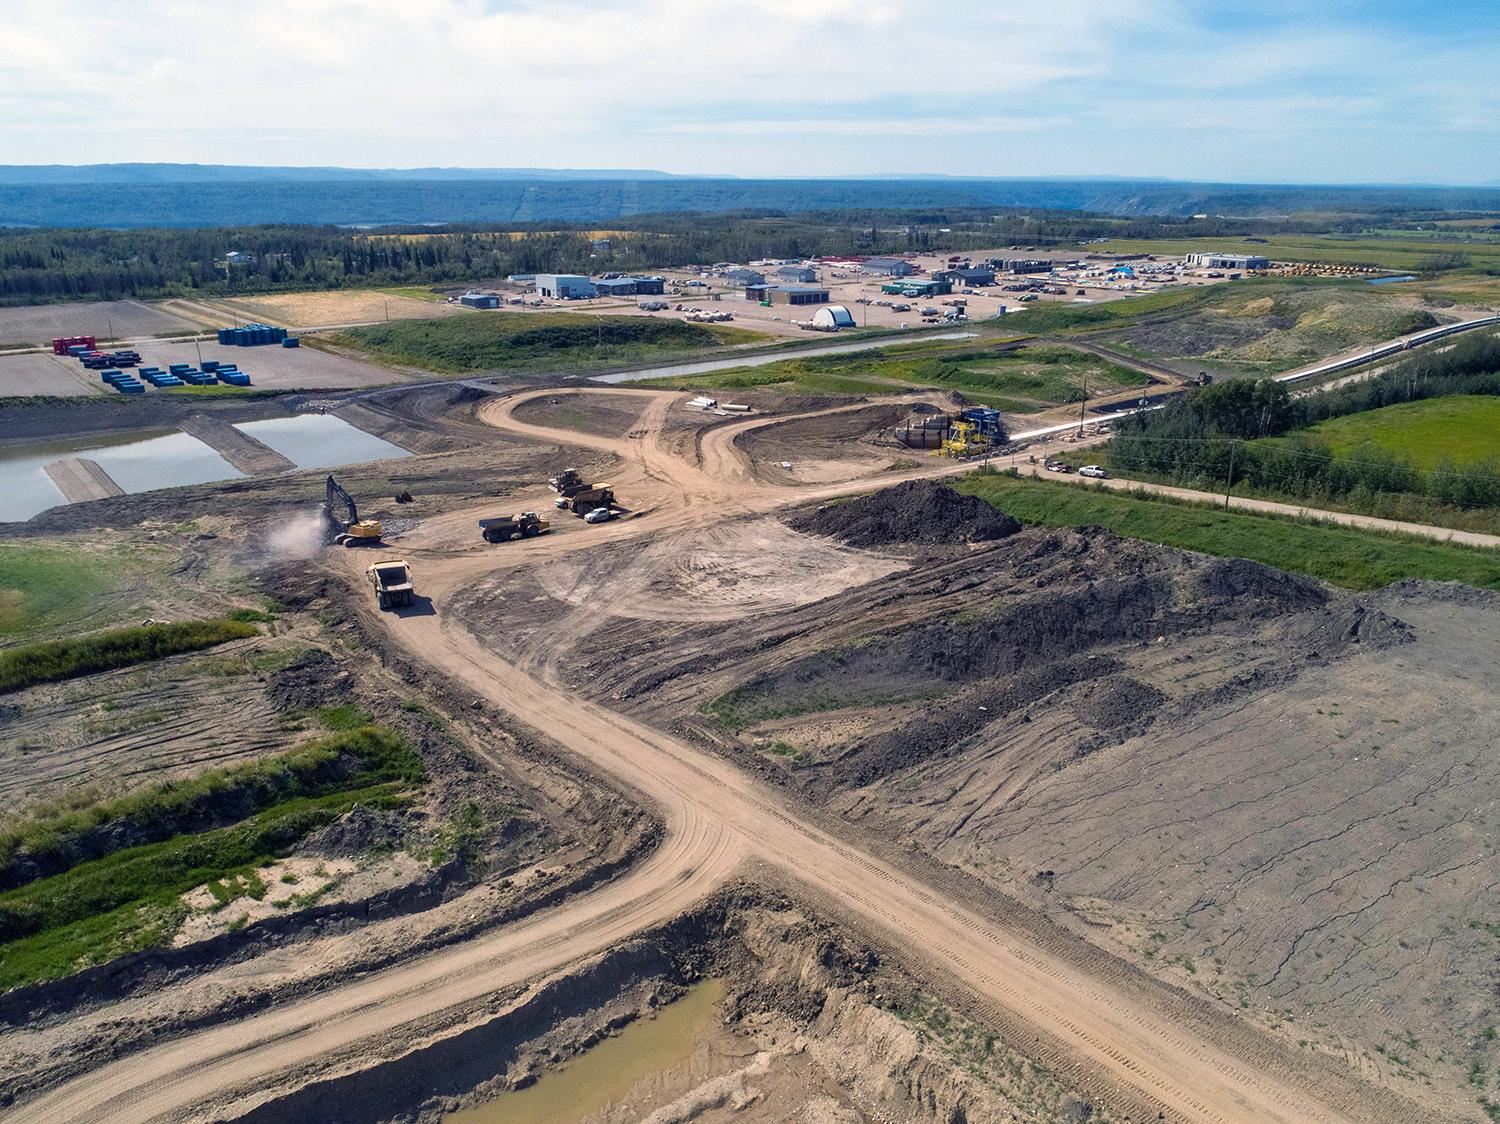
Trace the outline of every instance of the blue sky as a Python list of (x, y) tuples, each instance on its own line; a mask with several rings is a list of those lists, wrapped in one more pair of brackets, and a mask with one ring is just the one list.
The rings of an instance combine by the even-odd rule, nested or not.
[[(728, 175), (1123, 175), (1254, 182), (1500, 182), (1500, 2), (1185, 3), (1174, 0), (1064, 0), (1026, 4), (986, 0), (733, 0), (309, 0), (195, 5), (173, 0), (0, 0), (0, 163), (181, 162), (367, 166), (627, 167)], [(58, 50), (58, 43), (84, 47), (79, 63)], [(119, 65), (91, 66), (105, 46)]]

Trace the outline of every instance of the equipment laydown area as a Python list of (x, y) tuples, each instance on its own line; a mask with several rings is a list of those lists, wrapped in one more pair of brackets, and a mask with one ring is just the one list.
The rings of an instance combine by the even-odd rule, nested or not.
[[(866, 402), (757, 399), (750, 417), (689, 412), (686, 393), (595, 389), (496, 393), (449, 387), (378, 406), (451, 441), (430, 455), (453, 480), (464, 443), (611, 481), (599, 522), (553, 510), (543, 471), (496, 470), (488, 491), (429, 511), (380, 511), (387, 554), (325, 545), (297, 562), (298, 580), (351, 607), (348, 627), (404, 690), (441, 696), (455, 737), (486, 715), (509, 741), (474, 739), (471, 769), (495, 771), (530, 800), (511, 755), (534, 753), (567, 775), (542, 798), (561, 821), (598, 805), (646, 827), (585, 879), (565, 881), (565, 855), (504, 880), (539, 890), (524, 910), (472, 899), (432, 934), (375, 910), (383, 954), (348, 972), (349, 923), (272, 940), (206, 969), (198, 1008), (158, 1038), (118, 1031), (152, 1019), (151, 992), (111, 981), (91, 1009), (64, 1028), (40, 1001), (5, 1033), (8, 1076), (33, 1073), (2, 1118), (17, 1121), (446, 1119), (509, 1120), (504, 1100), (621, 1029), (702, 978), (727, 981), (724, 1024), (635, 1090), (566, 1120), (863, 1120), (1396, 1121), (1468, 1119), (1474, 1102), (1443, 1075), (1425, 1083), (1383, 1043), (1410, 1040), (1453, 1056), (1489, 1015), (1493, 983), (1465, 909), (1493, 892), (1493, 856), (1475, 807), (1494, 778), (1483, 706), (1496, 677), (1500, 606), (1490, 595), (1416, 583), (1358, 596), (1260, 566), (1119, 540), (1102, 531), (1030, 528), (945, 485), (965, 467), (891, 447), (879, 435), (922, 397)], [(1459, 736), (1435, 745), (1422, 702), (1399, 684), (1420, 677)], [(403, 565), (403, 598), (383, 592), (371, 565)]]

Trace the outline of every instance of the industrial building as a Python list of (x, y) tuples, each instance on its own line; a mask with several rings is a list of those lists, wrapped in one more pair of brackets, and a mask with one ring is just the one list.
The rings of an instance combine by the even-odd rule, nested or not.
[(935, 277), (931, 279), (910, 278), (903, 280), (888, 282), (882, 285), (882, 292), (887, 294), (914, 297), (930, 297), (952, 293), (952, 284), (945, 279)]
[(535, 282), (538, 295), (558, 299), (587, 299), (597, 295), (597, 287), (585, 276), (577, 275), (537, 274)]
[(481, 309), (494, 309), (499, 307), (500, 299), (497, 294), (470, 292), (460, 295), (460, 304), (466, 307)]
[(776, 275), (779, 281), (784, 284), (803, 284), (814, 283), (818, 280), (816, 270), (810, 266), (800, 265), (788, 265), (777, 268)]
[(871, 258), (860, 264), (862, 271), (867, 274), (883, 276), (904, 277), (916, 272), (916, 267), (910, 262), (901, 259), (889, 258)]
[(1054, 269), (1054, 264), (1051, 260), (1041, 259), (1013, 259), (1008, 262), (1008, 270), (1013, 274), (1049, 273)]
[(813, 326), (820, 329), (836, 331), (845, 328), (853, 328), (857, 326), (851, 312), (845, 305), (827, 305), (815, 311), (812, 321)]
[(982, 268), (958, 267), (931, 274), (934, 279), (946, 281), (957, 287), (986, 287), (995, 284), (996, 274), (993, 269)]
[(822, 288), (801, 286), (748, 285), (745, 290), (746, 299), (763, 303), (793, 305), (807, 305), (826, 304), (830, 299), (830, 291)]
[(593, 283), (599, 296), (625, 297), (647, 295), (660, 295), (665, 293), (665, 280), (661, 277), (631, 277), (606, 278)]
[(764, 274), (756, 270), (742, 267), (732, 267), (724, 270), (723, 275), (726, 285), (734, 287), (743, 287), (763, 285), (767, 282)]
[(1216, 252), (1202, 252), (1185, 255), (1186, 265), (1204, 268), (1234, 270), (1264, 270), (1270, 267), (1270, 260), (1266, 257), (1257, 255), (1231, 254)]

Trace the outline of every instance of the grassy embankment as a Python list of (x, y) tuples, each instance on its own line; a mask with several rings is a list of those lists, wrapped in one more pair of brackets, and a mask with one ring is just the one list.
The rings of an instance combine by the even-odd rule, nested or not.
[(922, 388), (956, 391), (975, 402), (1018, 413), (1033, 412), (1055, 404), (1081, 400), (1085, 382), (1091, 395), (1145, 384), (1146, 377), (1126, 367), (1060, 346), (1040, 345), (1025, 347), (969, 343), (957, 346), (907, 344), (861, 352), (792, 358), (756, 367), (737, 368), (706, 375), (647, 380), (632, 385), (673, 389), (730, 389), (765, 388), (796, 394), (896, 394)]
[[(1337, 456), (1349, 455), (1368, 443), (1397, 456), (1423, 471), (1430, 471), (1444, 462), (1463, 467), (1488, 461), (1500, 462), (1500, 399), (1478, 395), (1458, 395), (1395, 405), (1324, 421), (1301, 432), (1327, 446)], [(1273, 445), (1283, 439), (1270, 437), (1258, 443)]]
[(422, 368), (440, 373), (463, 374), (496, 370), (539, 372), (577, 371), (673, 360), (731, 346), (761, 342), (765, 336), (740, 328), (637, 317), (617, 317), (538, 312), (456, 316), (431, 320), (410, 320), (350, 329), (328, 338), (330, 344), (360, 349), (382, 362)]
[(176, 654), (196, 651), (230, 641), (255, 636), (258, 630), (248, 621), (221, 618), (115, 629), (74, 639), (42, 642), (0, 650), (0, 692), (11, 691), (41, 683), (57, 681), (138, 664)]
[[(261, 897), (267, 888), (257, 871), (287, 853), (309, 833), (333, 821), (356, 804), (390, 808), (406, 802), (423, 776), (420, 759), (399, 734), (363, 725), (306, 744), (293, 751), (248, 765), (208, 773), (187, 781), (163, 783), (121, 799), (83, 808), (64, 808), (21, 823), (0, 836), (0, 861), (10, 884), (23, 879), (19, 860), (40, 861), (51, 874), (0, 892), (0, 991), (61, 976), (169, 941), (188, 914), (180, 895), (206, 883), (221, 906), (240, 896)], [(110, 851), (111, 841), (127, 833), (148, 841)]]
[(1228, 285), (1163, 291), (1140, 299), (1087, 306), (1048, 305), (1017, 315), (1010, 326), (1038, 332), (1084, 333), (1123, 353), (1162, 363), (1189, 374), (1201, 370), (1220, 374), (1276, 374), (1438, 324), (1437, 314), (1412, 304), (1413, 293), (1371, 286), (1364, 282), (1321, 279), (1256, 278)]
[(1461, 582), (1481, 588), (1500, 589), (1500, 552), (1308, 521), (1234, 511), (1166, 499), (1001, 474), (971, 474), (955, 485), (959, 491), (979, 496), (1023, 522), (1055, 527), (1101, 526), (1119, 535), (1208, 554), (1248, 559), (1357, 590), (1375, 589), (1405, 578)]

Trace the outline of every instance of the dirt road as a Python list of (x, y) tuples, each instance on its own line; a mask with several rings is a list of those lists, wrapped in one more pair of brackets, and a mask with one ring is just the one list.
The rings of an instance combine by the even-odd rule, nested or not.
[[(347, 1069), (370, 1063), (374, 1039), (396, 1027), (553, 971), (665, 919), (707, 894), (748, 861), (772, 868), (915, 964), (926, 966), (979, 1001), (1034, 1057), (1136, 1118), (1211, 1121), (1391, 1121), (1411, 1119), (1410, 1106), (1342, 1071), (1301, 1059), (1235, 1021), (1143, 980), (1115, 961), (1078, 951), (1008, 920), (1003, 901), (973, 910), (926, 886), (921, 879), (832, 836), (778, 791), (714, 754), (563, 691), (543, 664), (524, 670), (493, 655), (446, 607), (479, 578), (507, 566), (541, 566), (560, 554), (667, 529), (690, 529), (812, 498), (870, 487), (870, 480), (809, 488), (774, 487), (756, 481), (735, 438), (784, 419), (754, 418), (706, 433), (696, 463), (665, 450), (661, 423), (679, 395), (635, 393), (644, 407), (636, 425), (624, 439), (588, 437), (515, 422), (510, 415), (525, 396), (489, 404), (480, 416), (515, 434), (617, 454), (625, 466), (615, 483), (634, 508), (632, 516), (598, 528), (567, 518), (556, 533), (496, 549), (476, 549), (471, 517), (434, 519), (401, 545), (433, 607), (380, 618), (394, 642), (414, 658), (441, 670), (655, 803), (666, 824), (666, 840), (654, 856), (626, 877), (526, 922), (242, 1022), (208, 1029), (95, 1071), (11, 1112), (9, 1120), (57, 1122), (231, 1117), (268, 1098), (312, 1061)], [(353, 579), (358, 561), (336, 555)], [(952, 470), (928, 465), (909, 476)]]

